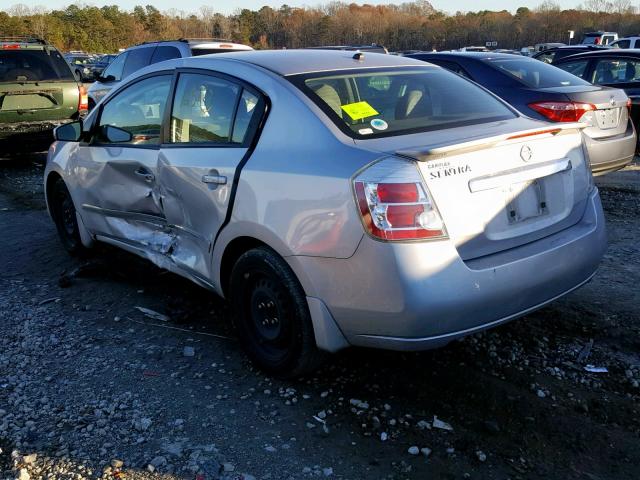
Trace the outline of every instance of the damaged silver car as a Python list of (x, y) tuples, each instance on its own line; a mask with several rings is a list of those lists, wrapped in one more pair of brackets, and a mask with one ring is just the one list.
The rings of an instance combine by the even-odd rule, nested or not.
[(148, 67), (126, 81), (102, 100), (84, 121), (58, 127), (44, 176), (48, 207), (66, 250), (75, 254), (101, 241), (124, 248), (227, 298), (233, 306), (238, 335), (250, 358), (268, 373), (284, 376), (298, 375), (313, 369), (324, 355), (352, 345), (402, 350), (428, 349), (522, 316), (579, 287), (592, 277), (607, 246), (603, 214), (583, 144), (582, 124), (550, 124), (526, 118), (484, 89), (444, 69), (407, 58), (357, 52), (301, 50), (236, 53), (171, 60)]

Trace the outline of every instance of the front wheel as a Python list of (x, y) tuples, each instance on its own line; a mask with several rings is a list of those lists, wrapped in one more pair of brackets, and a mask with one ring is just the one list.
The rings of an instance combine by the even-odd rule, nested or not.
[(61, 178), (57, 178), (51, 185), (49, 195), (49, 208), (61, 241), (65, 249), (72, 255), (79, 255), (86, 252), (86, 247), (83, 246), (80, 237), (80, 233), (77, 221), (75, 207), (69, 191), (64, 182)]
[(234, 311), (235, 322), (241, 342), (251, 360), (260, 368), (270, 374), (280, 377), (293, 377), (305, 374), (316, 368), (322, 362), (323, 354), (317, 348), (305, 294), (294, 274), (286, 262), (272, 250), (266, 247), (260, 247), (244, 253), (237, 261), (232, 271), (230, 284), (231, 292), (230, 297)]

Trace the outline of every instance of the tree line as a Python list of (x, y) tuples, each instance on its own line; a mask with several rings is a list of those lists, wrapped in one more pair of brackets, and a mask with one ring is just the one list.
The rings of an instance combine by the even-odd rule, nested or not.
[(392, 50), (420, 49), (425, 50), (441, 50), (497, 42), (498, 48), (519, 48), (542, 42), (568, 42), (567, 30), (574, 30), (578, 41), (583, 32), (597, 30), (617, 31), (621, 35), (640, 34), (640, 11), (627, 0), (587, 0), (576, 9), (562, 9), (553, 0), (547, 0), (534, 9), (519, 7), (514, 14), (506, 10), (446, 13), (436, 10), (427, 0), (416, 0), (408, 3), (381, 5), (359, 5), (333, 1), (314, 8), (296, 8), (284, 5), (276, 9), (266, 6), (258, 10), (242, 9), (226, 16), (204, 5), (196, 12), (185, 12), (174, 9), (161, 12), (152, 5), (136, 6), (129, 12), (114, 5), (101, 7), (72, 4), (62, 10), (49, 10), (42, 7), (30, 8), (20, 3), (0, 12), (0, 36), (33, 35), (46, 39), (62, 50), (83, 50), (91, 52), (114, 52), (140, 42), (166, 39), (209, 37), (222, 38), (250, 45), (258, 49), (350, 44), (381, 44)]

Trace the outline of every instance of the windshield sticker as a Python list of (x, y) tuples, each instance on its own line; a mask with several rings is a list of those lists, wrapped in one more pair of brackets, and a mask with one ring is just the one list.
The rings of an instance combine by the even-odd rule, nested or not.
[(379, 114), (370, 104), (365, 101), (359, 102), (343, 105), (341, 107), (343, 111), (347, 113), (352, 120), (358, 120)]
[(362, 128), (364, 129), (359, 129), (358, 132), (359, 134), (364, 135), (373, 134), (373, 130), (370, 128)]
[(370, 123), (372, 127), (378, 130), (386, 130), (388, 127), (388, 123), (382, 119), (375, 118), (377, 119), (371, 119)]

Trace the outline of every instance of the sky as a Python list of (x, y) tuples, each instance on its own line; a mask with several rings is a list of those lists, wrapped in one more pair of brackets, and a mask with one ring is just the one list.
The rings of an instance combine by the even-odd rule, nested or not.
[[(116, 4), (127, 11), (137, 4), (151, 4), (161, 10), (167, 10), (175, 8), (189, 12), (196, 12), (200, 6), (205, 4), (224, 14), (229, 14), (240, 8), (258, 9), (265, 4), (274, 7), (278, 7), (284, 3), (290, 6), (315, 6), (324, 2), (317, 0), (231, 0), (224, 1), (214, 0), (210, 1), (200, 0), (182, 0), (178, 2), (170, 0), (89, 0), (80, 3), (99, 6)], [(448, 0), (431, 0), (432, 4), (436, 9), (451, 13), (458, 11), (497, 10), (505, 9), (514, 12), (518, 7), (523, 6), (534, 8), (540, 4), (543, 0)], [(57, 9), (74, 2), (67, 0), (0, 0), (0, 10), (8, 8), (13, 4), (20, 3), (32, 7), (44, 5), (49, 9)], [(582, 0), (554, 0), (564, 8), (573, 8), (579, 4)], [(401, 1), (370, 0), (366, 2), (357, 1), (357, 3), (381, 4), (396, 3), (403, 3)]]

